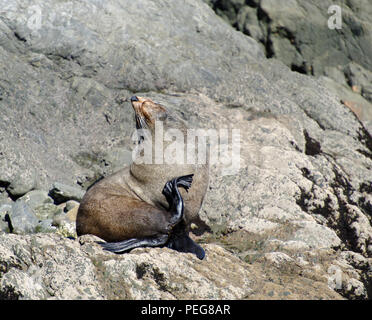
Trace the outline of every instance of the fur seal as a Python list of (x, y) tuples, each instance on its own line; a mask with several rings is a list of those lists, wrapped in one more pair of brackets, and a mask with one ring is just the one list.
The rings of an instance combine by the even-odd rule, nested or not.
[[(77, 235), (94, 234), (107, 242), (101, 244), (104, 249), (118, 253), (125, 252), (137, 247), (150, 246), (166, 246), (181, 252), (190, 252), (196, 254), (199, 259), (203, 259), (205, 255), (204, 250), (188, 236), (190, 223), (200, 221), (198, 214), (207, 190), (209, 175), (209, 166), (208, 158), (206, 164), (154, 164), (139, 163), (135, 161), (128, 166), (109, 176), (102, 179), (89, 188), (82, 200), (77, 214), (76, 227)], [(155, 121), (161, 121), (165, 129), (175, 128), (181, 131), (186, 138), (187, 128), (185, 123), (173, 115), (163, 106), (149, 99), (133, 96), (131, 102), (135, 115), (136, 129), (146, 129), (151, 132), (150, 136), (143, 135), (139, 136), (139, 143), (143, 143), (147, 139), (154, 139)], [(164, 150), (171, 142), (164, 142)]]

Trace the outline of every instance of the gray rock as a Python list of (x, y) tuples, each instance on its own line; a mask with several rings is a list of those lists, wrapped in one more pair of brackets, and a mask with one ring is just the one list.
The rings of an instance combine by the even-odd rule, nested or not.
[(34, 170), (25, 170), (17, 175), (10, 184), (7, 188), (7, 191), (13, 196), (21, 196), (34, 189), (37, 185), (36, 178), (36, 174)]
[(293, 238), (294, 240), (298, 240), (304, 242), (312, 248), (337, 247), (341, 245), (341, 241), (334, 231), (324, 226), (314, 222), (306, 222), (308, 221), (299, 223), (300, 229), (294, 233)]
[(297, 0), (282, 2), (271, 0), (264, 0), (257, 2), (243, 2), (228, 0), (206, 1), (218, 14), (239, 30), (251, 36), (264, 44), (267, 56), (277, 58), (284, 62), (290, 67), (305, 73), (319, 75), (324, 74), (325, 68), (345, 66), (352, 61), (358, 63), (363, 71), (368, 73), (372, 68), (371, 24), (369, 18), (372, 11), (370, 4), (367, 0), (342, 2), (337, 4), (341, 7), (342, 27), (342, 33), (329, 29), (327, 22), (331, 14), (328, 14), (328, 8), (336, 3), (329, 1), (309, 1)]
[(372, 85), (367, 85), (363, 86), (363, 87), (361, 92), (363, 97), (365, 97), (367, 100), (372, 102)]
[(41, 190), (32, 190), (20, 198), (21, 199), (25, 201), (30, 207), (30, 208), (35, 209), (41, 205), (51, 203), (53, 203), (53, 199), (49, 196), (47, 191)]
[(367, 126), (370, 121), (372, 121), (372, 103), (371, 103), (365, 99), (359, 94), (350, 90), (350, 89), (336, 82), (329, 78), (325, 77), (321, 77), (319, 78), (326, 87), (335, 94), (342, 103), (353, 111), (356, 116), (366, 125), (367, 129), (371, 130), (369, 126)]
[[(269, 0), (243, 2), (228, 0), (220, 0), (218, 1), (206, 1), (215, 11), (219, 15), (239, 30), (252, 37), (261, 43), (267, 57), (279, 59), (294, 71), (317, 76), (325, 75), (342, 85), (347, 84), (355, 90), (358, 86), (359, 93), (371, 103), (372, 59), (372, 25), (369, 18), (372, 12), (372, 6), (367, 0), (349, 1), (342, 1), (337, 4), (330, 0), (309, 2), (304, 0), (279, 1)], [(341, 31), (328, 28), (328, 19), (333, 16), (334, 12), (328, 14), (328, 9), (332, 5), (338, 5), (341, 9), (341, 18), (342, 22)]]
[[(60, 299), (98, 299), (102, 298), (102, 290), (95, 277), (95, 267), (91, 260), (85, 256), (79, 254), (73, 241), (66, 239), (66, 246), (58, 247), (56, 245), (61, 239), (57, 236), (40, 235), (32, 238), (14, 238), (14, 235), (8, 235), (6, 239), (3, 238), (3, 245), (7, 244), (9, 247), (2, 246), (0, 250), (2, 263), (7, 262), (6, 267), (1, 271), (0, 290), (5, 298), (7, 294), (19, 299), (45, 299), (49, 298)], [(26, 244), (33, 240), (33, 247), (36, 251), (22, 247), (22, 244)]]
[(67, 185), (57, 182), (55, 183), (54, 183), (52, 188), (49, 193), (49, 194), (54, 200), (56, 204), (60, 204), (60, 203), (69, 201), (70, 200), (81, 201), (85, 193), (83, 190), (78, 187)]
[[(4, 190), (21, 173), (36, 169), (37, 189), (52, 190), (55, 202), (81, 199), (85, 188), (101, 177), (114, 171), (132, 145), (131, 137), (134, 127), (133, 114), (128, 98), (133, 94), (145, 96), (163, 104), (184, 119), (191, 127), (213, 129), (240, 129), (240, 168), (228, 171), (229, 163), (220, 161), (211, 166), (210, 185), (200, 216), (214, 232), (202, 234), (201, 223), (192, 230), (206, 243), (208, 266), (216, 266), (212, 280), (203, 265), (197, 265), (193, 257), (162, 248), (142, 249), (132, 254), (114, 258), (93, 245), (79, 246), (51, 235), (1, 238), (4, 243), (0, 257), (6, 257), (8, 265), (22, 265), (1, 278), (1, 291), (31, 297), (110, 298), (116, 294), (122, 298), (245, 298), (340, 298), (339, 294), (328, 288), (329, 268), (335, 261), (341, 261), (339, 268), (351, 280), (336, 291), (346, 298), (365, 298), (372, 283), (366, 267), (341, 260), (343, 252), (353, 252), (369, 260), (372, 253), (371, 209), (372, 139), (368, 131), (346, 104), (340, 104), (340, 97), (327, 87), (324, 80), (313, 78), (294, 72), (276, 59), (265, 59), (261, 44), (224, 23), (205, 3), (198, 0), (153, 2), (146, 0), (130, 1), (66, 2), (60, 1), (38, 2), (30, 0), (20, 3), (0, 0), (2, 10), (0, 14), (0, 80), (1, 100), (0, 117), (0, 185)], [(311, 61), (304, 58), (313, 48), (310, 42), (316, 40), (318, 29), (308, 34), (306, 12), (313, 10), (317, 28), (325, 21), (327, 1), (319, 10), (307, 2), (291, 1), (279, 8), (277, 2), (255, 1), (251, 7), (260, 12), (255, 22), (252, 12), (246, 15), (264, 36), (270, 34), (274, 45), (294, 59), (294, 68), (306, 73), (310, 65), (315, 75), (324, 63), (321, 52), (316, 51), (317, 59)], [(337, 66), (345, 56), (336, 52), (344, 39), (329, 39), (329, 33), (320, 33), (321, 47), (327, 44), (327, 51), (337, 40), (336, 51), (330, 50), (329, 76), (337, 74)], [(360, 52), (368, 52), (369, 40), (349, 49), (364, 69), (368, 57), (359, 57)], [(345, 34), (359, 31), (358, 22), (367, 16), (362, 11), (359, 18), (345, 22)], [(40, 25), (35, 25), (27, 8), (35, 4), (42, 12)], [(274, 263), (273, 252), (279, 257), (289, 256), (291, 263)], [(292, 44), (290, 38), (294, 34), (305, 34), (305, 41)], [(236, 13), (245, 3), (236, 0), (231, 7)], [(44, 280), (41, 284), (35, 269), (27, 270), (34, 262)], [(77, 277), (82, 277), (84, 292), (76, 285)], [(137, 21), (146, 21), (153, 16), (151, 27)], [(72, 262), (66, 252), (75, 259), (73, 268), (66, 266)], [(285, 37), (285, 46), (275, 41)], [(108, 273), (111, 280), (99, 282)], [(51, 250), (58, 268), (48, 255)], [(187, 281), (178, 280), (186, 273)], [(75, 227), (71, 220), (68, 232)], [(272, 45), (264, 41), (264, 49)], [(169, 269), (170, 263), (179, 267)], [(51, 185), (58, 180), (62, 185)]]
[(357, 63), (353, 61), (348, 64), (344, 69), (345, 76), (350, 86), (355, 86), (357, 88), (364, 98), (371, 102), (372, 102), (372, 94), (371, 90), (372, 76), (372, 71), (364, 68)]
[[(89, 241), (85, 238), (81, 245), (78, 240), (73, 241), (54, 234), (39, 234), (26, 236), (10, 235), (4, 236), (0, 235), (0, 264), (5, 267), (0, 270), (0, 293), (3, 298), (26, 299), (174, 299), (215, 299), (270, 298), (270, 292), (274, 291), (277, 296), (283, 299), (294, 298), (320, 299), (342, 299), (339, 295), (329, 288), (325, 279), (306, 279), (296, 274), (292, 275), (292, 281), (286, 285), (282, 285), (287, 276), (274, 268), (265, 269), (260, 263), (248, 265), (220, 246), (211, 244), (205, 246), (207, 253), (206, 260), (200, 261), (191, 254), (182, 254), (166, 248), (141, 248), (133, 250), (130, 254), (118, 255), (104, 251), (95, 242), (97, 237)], [(284, 292), (289, 292), (291, 296), (285, 295)]]
[(9, 227), (12, 233), (21, 234), (33, 233), (36, 231), (36, 227), (39, 221), (34, 212), (23, 200), (19, 200), (13, 203), (11, 212), (9, 215), (10, 220)]
[(47, 203), (40, 205), (34, 209), (34, 212), (37, 217), (42, 220), (47, 219), (51, 219), (56, 215), (60, 214), (63, 210), (63, 209), (57, 206), (52, 203)]
[(55, 227), (53, 224), (53, 219), (47, 219), (41, 220), (36, 227), (36, 231), (39, 233), (53, 233), (57, 231), (56, 225)]

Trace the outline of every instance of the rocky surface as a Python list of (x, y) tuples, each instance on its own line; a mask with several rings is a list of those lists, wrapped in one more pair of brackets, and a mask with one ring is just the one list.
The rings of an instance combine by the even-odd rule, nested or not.
[[(139, 0), (135, 1), (0, 1), (0, 118), (0, 231), (0, 297), (10, 299), (91, 299), (251, 299), (371, 299), (372, 289), (372, 139), (367, 128), (346, 103), (342, 104), (323, 79), (317, 79), (295, 72), (276, 59), (267, 59), (260, 44), (226, 24), (203, 1), (189, 0), (184, 2)], [(201, 262), (189, 254), (181, 254), (165, 248), (138, 249), (124, 255), (108, 253), (92, 242), (83, 239), (72, 240), (78, 202), (87, 187), (99, 178), (113, 172), (130, 161), (134, 123), (128, 98), (133, 94), (147, 96), (173, 110), (193, 127), (212, 129), (240, 129), (240, 170), (226, 171), (231, 163), (220, 161), (211, 167), (210, 187), (200, 217), (210, 226), (210, 233), (194, 228), (194, 238), (206, 248), (207, 258)], [(19, 231), (13, 227), (16, 221), (27, 221), (19, 224)]]
[[(371, 43), (372, 29), (370, 18), (372, 8), (368, 0), (343, 0), (336, 3), (329, 0), (323, 1), (313, 1), (293, 0), (282, 2), (271, 0), (204, 0), (223, 18), (239, 30), (251, 36), (260, 42), (265, 50), (267, 56), (277, 58), (293, 69), (307, 74), (322, 75), (326, 71), (331, 74), (332, 69), (348, 65), (344, 72), (349, 76), (354, 73), (350, 69), (369, 75), (372, 69), (372, 47)], [(335, 12), (331, 5), (337, 5), (341, 10), (341, 23), (339, 27), (334, 27)], [(359, 65), (359, 70), (355, 70), (355, 65)], [(360, 79), (361, 84), (364, 79)]]
[[(80, 242), (66, 239), (56, 235), (31, 235), (27, 236), (3, 235), (0, 239), (0, 269), (2, 276), (0, 280), (1, 299), (172, 299), (239, 299), (252, 298), (256, 299), (279, 298), (340, 299), (339, 295), (328, 287), (326, 282), (314, 270), (312, 279), (300, 276), (298, 266), (293, 276), (289, 270), (297, 266), (286, 263), (288, 271), (272, 272), (272, 270), (280, 267), (280, 259), (269, 257), (253, 264), (249, 265), (219, 246), (211, 244), (205, 246), (207, 254), (206, 260), (200, 261), (191, 254), (180, 254), (170, 249), (152, 248), (142, 248), (133, 250), (131, 254), (119, 255), (105, 252), (87, 236), (80, 237)], [(289, 279), (288, 285), (283, 287), (283, 283)]]
[[(268, 58), (275, 58), (280, 60), (294, 71), (318, 77), (325, 77), (328, 89), (333, 91), (347, 106), (354, 105), (350, 108), (371, 128), (372, 122), (372, 86), (372, 25), (370, 19), (372, 12), (372, 7), (369, 0), (344, 0), (340, 1), (322, 0), (311, 1), (301, 0), (281, 1), (269, 0), (203, 0), (214, 9), (216, 13), (235, 28), (257, 40)], [(336, 22), (334, 4), (340, 8), (341, 20), (340, 29), (328, 26), (328, 20), (331, 26)]]

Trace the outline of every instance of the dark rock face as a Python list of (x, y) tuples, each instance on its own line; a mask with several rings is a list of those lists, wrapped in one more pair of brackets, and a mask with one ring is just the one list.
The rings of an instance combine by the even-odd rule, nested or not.
[(328, 8), (336, 3), (329, 1), (308, 1), (296, 0), (281, 2), (271, 0), (251, 1), (219, 0), (205, 0), (213, 9), (237, 29), (261, 42), (265, 50), (267, 57), (276, 57), (294, 70), (306, 74), (321, 75), (333, 68), (344, 66), (353, 61), (357, 62), (361, 66), (360, 72), (372, 70), (372, 28), (370, 20), (372, 8), (367, 0), (359, 1), (341, 1), (337, 2), (341, 9), (341, 29), (329, 29), (328, 24), (328, 19), (334, 15), (334, 11), (328, 12)]
[[(222, 0), (205, 0), (217, 13), (235, 28), (257, 40), (261, 45), (267, 57), (279, 59), (294, 71), (318, 77), (327, 77), (326, 82), (328, 89), (334, 92), (370, 127), (372, 118), (371, 90), (372, 74), (372, 24), (370, 20), (372, 13), (372, 6), (368, 0), (348, 1), (314, 1), (294, 0), (281, 2), (273, 0), (250, 1)], [(331, 8), (336, 4), (340, 9), (340, 29), (333, 28), (336, 11)]]
[[(0, 218), (4, 218), (16, 199), (33, 191), (42, 190), (53, 197), (55, 204), (44, 203), (38, 215), (62, 224), (72, 220), (76, 207), (65, 214), (47, 215), (44, 208), (50, 207), (56, 212), (56, 204), (72, 199), (79, 200), (82, 195), (80, 188), (86, 189), (96, 180), (118, 169), (130, 161), (134, 125), (133, 114), (128, 99), (134, 94), (146, 96), (178, 113), (191, 127), (211, 129), (240, 129), (240, 171), (227, 175), (224, 171), (226, 164), (219, 162), (211, 168), (210, 187), (200, 216), (214, 232), (202, 235), (199, 240), (218, 243), (210, 246), (214, 264), (224, 264), (225, 259), (244, 268), (244, 264), (252, 265), (252, 273), (243, 274), (248, 284), (250, 277), (263, 279), (261, 265), (269, 268), (281, 289), (295, 277), (297, 287), (288, 295), (275, 295), (271, 290), (259, 292), (267, 283), (250, 290), (236, 281), (237, 291), (224, 291), (223, 285), (212, 281), (199, 296), (197, 291), (190, 298), (208, 297), (210, 289), (222, 298), (307, 298), (341, 298), (331, 288), (347, 298), (364, 299), (371, 297), (372, 215), (372, 139), (365, 125), (324, 85), (325, 81), (295, 72), (276, 59), (265, 59), (270, 46), (262, 45), (226, 24), (203, 1), (124, 1), (65, 2), (9, 1), (1, 0), (0, 32)], [(64, 255), (72, 251), (76, 259), (89, 266), (89, 273), (74, 269), (75, 278), (82, 272), (91, 297), (113, 297), (111, 293), (94, 283), (101, 263), (96, 248), (91, 259), (79, 249), (78, 242), (41, 234), (29, 236), (3, 235), (0, 239), (0, 265), (31, 265), (34, 260), (43, 263), (48, 259), (41, 250), (31, 250), (30, 246), (48, 246), (57, 241), (63, 255), (54, 259), (59, 262), (58, 277), (68, 268)], [(272, 57), (276, 49), (275, 37), (291, 37), (302, 29), (298, 13), (314, 12), (310, 3), (306, 8), (294, 0), (292, 24), (282, 28), (272, 16), (286, 10), (275, 11), (275, 0), (270, 8), (267, 1), (248, 1), (247, 17), (255, 17), (251, 10), (256, 10), (257, 26), (250, 31), (267, 42), (267, 35), (272, 36)], [(126, 275), (130, 282), (154, 288), (153, 295), (129, 289), (119, 297), (179, 298), (175, 287), (165, 294), (154, 281), (142, 278), (135, 272), (142, 262), (141, 254), (134, 253), (115, 260), (102, 261), (105, 271), (110, 270), (113, 281), (126, 281), (113, 271), (131, 265), (134, 269)], [(34, 268), (0, 269), (0, 296), (48, 297), (49, 285), (35, 279), (33, 288), (22, 288), (23, 279), (34, 278)], [(292, 49), (298, 67), (302, 66), (315, 35), (302, 44), (300, 57), (296, 48)], [(181, 262), (187, 265), (189, 258), (157, 248), (176, 265)], [(161, 264), (155, 267), (164, 271), (166, 277), (161, 286), (171, 286), (175, 273)], [(323, 283), (321, 293), (307, 286), (303, 277)], [(23, 258), (18, 257), (18, 242), (28, 248)], [(246, 7), (243, 1), (233, 1), (234, 9)], [(61, 298), (69, 295), (62, 286), (56, 295)], [(371, 54), (358, 62), (365, 69)], [(347, 78), (356, 81), (354, 69), (350, 69)], [(85, 292), (83, 288), (73, 293), (73, 299)], [(299, 289), (305, 287), (314, 293), (309, 296)], [(53, 274), (53, 270), (41, 269), (40, 274)], [(225, 246), (236, 255), (227, 254), (220, 246)], [(192, 273), (193, 282), (204, 276)], [(150, 258), (155, 259), (152, 249), (146, 249)], [(270, 25), (270, 33), (264, 28), (263, 21)], [(318, 72), (317, 63), (313, 62), (313, 73)]]

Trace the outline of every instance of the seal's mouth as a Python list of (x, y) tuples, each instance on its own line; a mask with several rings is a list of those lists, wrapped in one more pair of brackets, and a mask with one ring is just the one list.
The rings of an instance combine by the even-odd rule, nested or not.
[(135, 114), (136, 129), (146, 129), (148, 127), (146, 122), (142, 116), (137, 114)]
[(145, 127), (143, 119), (141, 118), (137, 115), (135, 115), (136, 127), (138, 129), (143, 129)]

